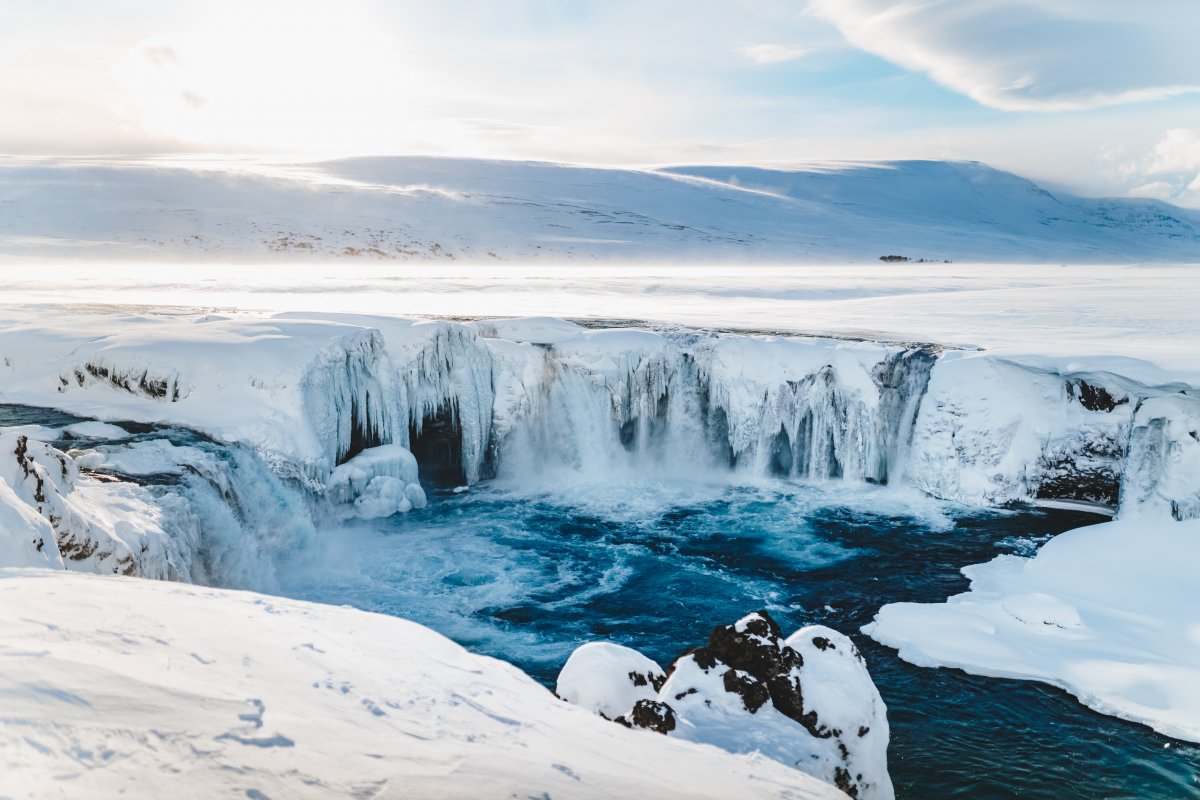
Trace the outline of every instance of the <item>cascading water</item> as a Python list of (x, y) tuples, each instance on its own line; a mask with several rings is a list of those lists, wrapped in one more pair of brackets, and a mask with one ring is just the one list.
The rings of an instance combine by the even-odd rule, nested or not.
[[(695, 637), (676, 633), (681, 624), (698, 629), (757, 605), (796, 622), (827, 620), (851, 632), (882, 603), (915, 596), (940, 599), (962, 588), (959, 568), (999, 551), (962, 510), (937, 508), (953, 520), (927, 522), (922, 511), (862, 512), (870, 503), (907, 497), (861, 483), (918, 486), (931, 495), (994, 504), (1033, 498), (1047, 486), (1072, 488), (1071, 472), (1098, 443), (1125, 443), (1090, 455), (1120, 475), (1122, 497), (1130, 512), (1194, 516), (1195, 397), (1123, 383), (1129, 402), (1097, 402), (1110, 378), (1070, 376), (987, 359), (943, 359), (931, 349), (824, 340), (723, 336), (692, 332), (588, 331), (555, 342), (485, 337), (486, 329), (439, 323), (348, 335), (312, 361), (302, 382), (305, 414), (325, 456), (321, 463), (292, 463), (277, 451), (219, 443), (182, 429), (157, 428), (112, 441), (72, 441), (87, 469), (133, 479), (154, 495), (170, 538), (172, 577), (356, 605), (415, 618), (536, 672), (549, 671), (582, 638), (618, 636), (634, 646), (653, 622), (664, 649)], [(366, 468), (401, 444), (446, 467), (438, 483), (476, 482), (494, 472), (503, 482), (434, 498), (431, 510), (406, 518), (347, 520), (355, 505), (329, 489), (333, 468), (364, 468), (363, 485), (391, 474), (399, 460)], [(1003, 731), (1031, 718), (1082, 729), (1096, 724), (1065, 697), (1049, 702), (1030, 689), (1014, 705), (971, 716), (970, 710), (995, 688), (987, 679), (949, 687), (942, 673), (916, 672), (875, 649), (889, 705), (922, 709), (929, 695), (964, 698), (956, 716)], [(919, 766), (937, 719), (916, 731), (900, 722), (892, 728), (912, 785), (954, 790), (954, 758), (971, 756), (971, 742), (943, 741), (935, 768)], [(998, 532), (1054, 532), (1081, 522), (1027, 511), (995, 518)], [(1112, 738), (1142, 754), (1161, 747), (1152, 733), (1109, 722)], [(1037, 795), (1038, 787), (1006, 773), (977, 796)], [(1179, 753), (1165, 774), (1142, 776), (1153, 791), (1177, 785), (1193, 758)], [(1063, 774), (1052, 750), (1032, 749), (1013, 760), (1048, 775)], [(824, 490), (803, 478), (842, 480), (815, 509), (806, 498)], [(1117, 759), (1103, 747), (1089, 752), (1088, 768), (1102, 771)], [(937, 567), (923, 549), (936, 533)], [(1057, 778), (1048, 796), (1073, 796)], [(593, 482), (557, 486), (571, 472)], [(982, 399), (963, 386), (989, 387)]]
[[(837, 478), (883, 483), (899, 471), (936, 355), (926, 349), (839, 353), (827, 363), (816, 351), (825, 345), (797, 339), (768, 343), (780, 350), (804, 350), (800, 369), (785, 370), (773, 376), (763, 369), (750, 376), (734, 362), (741, 338), (685, 333), (657, 335), (648, 343), (640, 332), (621, 332), (630, 337), (625, 350), (614, 353), (605, 348), (603, 358), (580, 359), (577, 348), (550, 345), (524, 348), (525, 363), (514, 363), (509, 341), (500, 343), (508, 357), (495, 359), (495, 370), (536, 377), (522, 382), (523, 402), (510, 408), (499, 408), (491, 449), (496, 474), (507, 478), (530, 476), (549, 465), (591, 476), (638, 469), (684, 476), (701, 471), (730, 471), (747, 476), (826, 479)], [(492, 379), (498, 385), (513, 384), (510, 374)]]

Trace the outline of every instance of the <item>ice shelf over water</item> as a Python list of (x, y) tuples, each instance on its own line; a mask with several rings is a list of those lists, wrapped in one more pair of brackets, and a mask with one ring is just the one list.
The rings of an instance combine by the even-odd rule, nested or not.
[(898, 603), (885, 606), (865, 631), (881, 643), (897, 648), (901, 657), (917, 665), (955, 667), (990, 676), (1035, 679), (1062, 687), (1098, 711), (1149, 725), (1163, 734), (1200, 743), (1200, 585), (1195, 572), (1200, 559), (1200, 521), (1150, 522), (1131, 520), (1086, 527), (1056, 536), (1029, 559), (1008, 555), (962, 570), (971, 581), (970, 590), (939, 604)]

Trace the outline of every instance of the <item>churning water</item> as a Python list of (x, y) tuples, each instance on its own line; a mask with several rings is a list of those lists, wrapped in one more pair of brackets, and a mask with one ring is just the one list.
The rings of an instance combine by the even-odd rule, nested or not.
[(1160, 737), (1147, 728), (1094, 713), (1063, 692), (1037, 684), (913, 667), (858, 632), (882, 604), (898, 601), (939, 601), (968, 588), (958, 569), (1006, 553), (1028, 554), (1047, 536), (1102, 519), (1071, 511), (973, 512), (869, 487), (775, 483), (706, 486), (646, 482), (567, 486), (540, 493), (486, 485), (462, 494), (440, 494), (425, 511), (380, 522), (352, 524), (322, 537), (323, 547), (284, 572), (284, 593), (408, 617), (431, 626), (474, 650), (511, 661), (549, 686), (574, 646), (601, 638), (629, 645), (666, 664), (688, 647), (703, 643), (712, 627), (765, 608), (788, 630), (821, 622), (851, 635), (867, 658), (872, 674), (890, 710), (890, 770), (901, 798), (1174, 798), (1200, 796), (1200, 748)]
[[(824, 623), (854, 637), (888, 706), (892, 735), (888, 762), (899, 798), (997, 798), (1200, 798), (1200, 748), (1160, 736), (1145, 727), (1092, 712), (1061, 691), (1037, 684), (913, 667), (858, 632), (883, 604), (902, 601), (935, 602), (967, 589), (959, 568), (1005, 553), (1031, 554), (1048, 536), (1102, 519), (1070, 511), (978, 512), (887, 489), (839, 483), (689, 481), (613, 475), (610, 479), (534, 489), (500, 482), (483, 483), (464, 493), (432, 492), (428, 509), (384, 520), (323, 523), (266, 550), (270, 559), (235, 559), (209, 552), (202, 575), (218, 583), (245, 587), (254, 564), (276, 571), (272, 581), (256, 580), (291, 596), (403, 616), (436, 629), (474, 650), (513, 662), (549, 686), (574, 647), (598, 638), (628, 644), (666, 665), (688, 647), (703, 643), (712, 627), (765, 608), (789, 631), (809, 623)], [(279, 519), (306, 511), (274, 478), (243, 463), (247, 454), (181, 430), (129, 425), (131, 443), (159, 439), (196, 447), (227, 461), (229, 476), (241, 485), (226, 494), (262, 519), (208, 520), (207, 547), (229, 551), (230, 539), (279, 537)], [(42, 409), (0, 405), (0, 425), (66, 425), (80, 418)], [(183, 492), (206, 508), (210, 489), (167, 476), (140, 476), (156, 492)], [(231, 562), (239, 569), (215, 575)], [(75, 446), (104, 445), (80, 439)]]

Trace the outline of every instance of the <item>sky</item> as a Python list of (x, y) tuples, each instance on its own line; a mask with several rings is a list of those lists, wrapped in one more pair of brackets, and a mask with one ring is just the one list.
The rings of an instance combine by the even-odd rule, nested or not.
[(1200, 0), (436, 0), (106, 0), (0, 0), (0, 153), (19, 155), (261, 154), (288, 157), (421, 153), (617, 165), (684, 163), (791, 164), (816, 160), (923, 158), (980, 160), (1066, 190), (1092, 195), (1147, 196), (1200, 208)]

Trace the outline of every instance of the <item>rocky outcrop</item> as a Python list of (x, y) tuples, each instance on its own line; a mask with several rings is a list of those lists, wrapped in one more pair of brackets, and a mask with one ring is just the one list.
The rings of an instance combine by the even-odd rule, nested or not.
[(654, 681), (656, 664), (635, 651), (608, 643), (588, 643), (574, 653), (559, 678), (559, 696), (623, 725), (718, 746), (734, 752), (758, 752), (837, 786), (850, 797), (868, 800), (894, 797), (885, 759), (889, 736), (885, 707), (867, 671), (864, 659), (847, 637), (824, 626), (809, 626), (786, 638), (769, 614), (761, 610), (713, 631), (707, 643), (676, 658), (661, 682)]
[(131, 483), (81, 474), (77, 463), (67, 454), (22, 432), (0, 430), (0, 481), (5, 487), (0, 500), (8, 506), (4, 514), (14, 530), (4, 530), (5, 536), (28, 540), (28, 546), (36, 556), (28, 552), (8, 563), (31, 563), (48, 566), (62, 566), (76, 571), (130, 575), (153, 578), (170, 577), (167, 534), (162, 529), (162, 512), (147, 491)]

